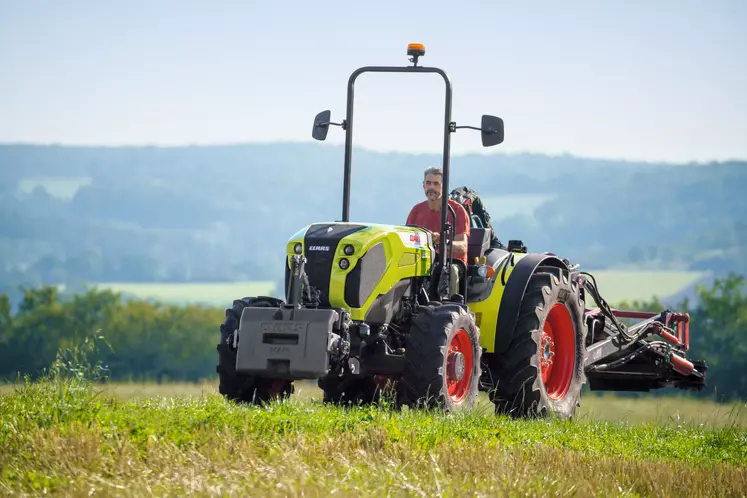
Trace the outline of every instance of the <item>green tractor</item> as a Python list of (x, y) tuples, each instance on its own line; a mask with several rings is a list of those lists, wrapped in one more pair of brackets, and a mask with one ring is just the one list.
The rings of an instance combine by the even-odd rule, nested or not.
[[(503, 120), (484, 114), (480, 127), (456, 125), (451, 119), (452, 91), (448, 75), (440, 68), (417, 66), (425, 51), (421, 44), (408, 45), (411, 66), (365, 66), (354, 71), (348, 81), (346, 118), (340, 123), (331, 123), (328, 109), (315, 116), (312, 137), (324, 141), (331, 124), (346, 130), (342, 221), (309, 224), (286, 242), (285, 298), (258, 296), (235, 300), (221, 326), (218, 353), (219, 392), (230, 400), (259, 404), (293, 395), (295, 380), (316, 379), (327, 403), (355, 404), (376, 402), (387, 388), (399, 407), (436, 408), (449, 412), (473, 408), (480, 390), (486, 392), (497, 413), (520, 417), (572, 417), (580, 403), (582, 387), (588, 381), (591, 390), (644, 391), (666, 387), (701, 390), (705, 385), (706, 363), (685, 358), (689, 343), (689, 315), (666, 310), (656, 314), (612, 310), (600, 296), (594, 279), (564, 258), (551, 253), (530, 253), (519, 239), (497, 244), (488, 219), (472, 216), (467, 265), (451, 255), (454, 214), (448, 200), (456, 191), (449, 193), (450, 135), (460, 128), (480, 130), (483, 146), (493, 146), (504, 142)], [(349, 216), (354, 86), (356, 79), (365, 72), (425, 74), (438, 73), (445, 83), (445, 113), (443, 127), (443, 189), (439, 246), (434, 245), (430, 231), (418, 226), (352, 223)], [(593, 310), (585, 307), (587, 293), (598, 304)], [(627, 326), (620, 319), (641, 319)], [(456, 287), (449, 281), (455, 275)]]

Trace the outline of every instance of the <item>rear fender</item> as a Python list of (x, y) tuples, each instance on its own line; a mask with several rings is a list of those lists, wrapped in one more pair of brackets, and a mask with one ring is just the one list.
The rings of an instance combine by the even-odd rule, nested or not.
[(524, 294), (531, 276), (539, 266), (553, 266), (568, 270), (567, 266), (562, 260), (555, 256), (535, 253), (526, 255), (519, 259), (512, 271), (504, 289), (497, 320), (494, 344), (494, 353), (501, 354), (508, 349), (518, 317)]

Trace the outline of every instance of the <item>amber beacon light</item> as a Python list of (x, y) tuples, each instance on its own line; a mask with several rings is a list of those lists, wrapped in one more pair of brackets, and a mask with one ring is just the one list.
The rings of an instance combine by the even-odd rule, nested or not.
[(418, 58), (425, 55), (425, 48), (423, 44), (417, 43), (409, 43), (407, 50), (407, 55), (412, 57), (408, 60), (413, 63), (414, 66), (417, 66)]
[(425, 56), (425, 48), (423, 44), (417, 43), (408, 43), (407, 55), (412, 56)]

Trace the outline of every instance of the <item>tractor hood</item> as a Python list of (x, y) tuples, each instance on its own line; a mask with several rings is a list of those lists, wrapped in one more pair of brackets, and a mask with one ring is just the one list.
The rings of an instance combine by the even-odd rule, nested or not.
[(312, 253), (324, 252), (333, 254), (337, 252), (339, 256), (352, 256), (364, 252), (377, 242), (383, 239), (399, 239), (404, 247), (415, 248), (427, 251), (436, 250), (429, 232), (416, 227), (371, 223), (327, 222), (308, 225), (300, 230), (289, 239), (286, 250), (288, 255), (304, 253), (308, 259)]
[[(312, 224), (300, 230), (289, 239), (286, 249), (287, 256), (303, 253), (307, 261), (305, 268), (310, 284), (320, 292), (321, 305), (351, 309), (362, 308), (381, 291), (386, 292), (403, 279), (429, 275), (436, 252), (429, 232), (415, 227), (368, 223), (327, 222)], [(290, 269), (289, 257), (286, 262), (286, 272)]]

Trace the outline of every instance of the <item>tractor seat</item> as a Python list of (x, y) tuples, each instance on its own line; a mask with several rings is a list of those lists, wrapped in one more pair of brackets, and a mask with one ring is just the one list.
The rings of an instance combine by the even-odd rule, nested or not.
[(484, 226), (482, 221), (477, 214), (472, 214), (470, 218), (471, 218), (471, 228), (483, 228)]
[(492, 230), (489, 228), (479, 228), (475, 227), (470, 229), (470, 235), (468, 241), (468, 261), (470, 265), (474, 263), (475, 258), (481, 258), (490, 247), (492, 234)]

